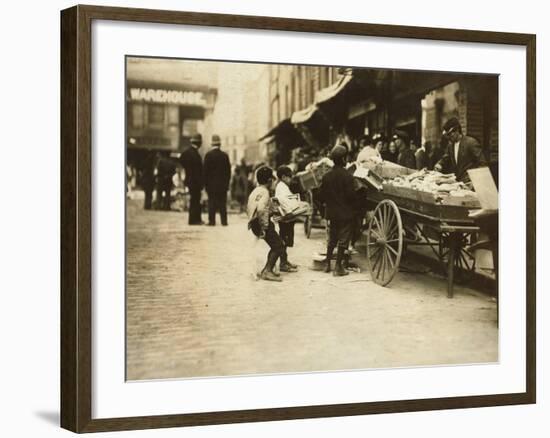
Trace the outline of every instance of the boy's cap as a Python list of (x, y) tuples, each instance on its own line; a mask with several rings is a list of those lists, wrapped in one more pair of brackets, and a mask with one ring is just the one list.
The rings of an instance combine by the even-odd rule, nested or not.
[(347, 153), (347, 148), (341, 145), (337, 145), (331, 150), (330, 155), (331, 159), (334, 161), (340, 160), (346, 157)]
[(266, 184), (271, 179), (273, 179), (273, 171), (270, 167), (266, 166), (263, 166), (257, 170), (256, 177), (257, 180), (259, 184)]

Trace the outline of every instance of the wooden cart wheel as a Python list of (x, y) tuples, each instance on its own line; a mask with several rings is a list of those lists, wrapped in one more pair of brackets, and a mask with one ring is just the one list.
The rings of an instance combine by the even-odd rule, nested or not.
[[(470, 235), (464, 233), (458, 242), (458, 249), (454, 264), (455, 268), (459, 269), (461, 273), (465, 274), (468, 278), (472, 276), (475, 271), (475, 264), (476, 260), (474, 254), (466, 249), (470, 244)], [(439, 241), (439, 256), (441, 263), (445, 266), (445, 270), (448, 262), (449, 248), (449, 242), (450, 234), (447, 232), (442, 232)]]
[(401, 216), (397, 206), (393, 201), (387, 199), (380, 202), (376, 207), (370, 220), (367, 236), (367, 244), (366, 248), (367, 256), (367, 262), (371, 277), (376, 283), (384, 286), (391, 282), (398, 270), (403, 248), (403, 228)]
[(305, 217), (304, 224), (304, 232), (307, 239), (309, 239), (310, 238), (313, 225), (314, 206), (313, 203), (313, 195), (311, 191), (307, 191), (305, 195), (304, 200), (309, 203), (312, 208), (311, 210), (312, 212), (311, 214)]

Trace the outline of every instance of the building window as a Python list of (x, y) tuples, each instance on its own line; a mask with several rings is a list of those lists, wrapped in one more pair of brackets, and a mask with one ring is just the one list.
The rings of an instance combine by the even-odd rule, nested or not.
[(134, 128), (138, 129), (142, 129), (144, 124), (144, 105), (139, 103), (134, 103), (130, 105), (130, 125)]
[(149, 125), (163, 125), (164, 121), (164, 105), (150, 104), (148, 108), (148, 117)]
[(179, 123), (179, 107), (176, 105), (171, 105), (167, 107), (167, 111), (168, 117), (167, 115), (169, 125), (178, 125)]
[(182, 130), (181, 135), (185, 137), (190, 137), (200, 132), (201, 132), (202, 125), (203, 121), (199, 119), (184, 119), (182, 125)]

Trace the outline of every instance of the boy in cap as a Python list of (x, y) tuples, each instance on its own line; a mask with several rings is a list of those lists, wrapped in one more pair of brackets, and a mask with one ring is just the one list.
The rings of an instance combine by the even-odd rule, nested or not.
[[(289, 187), (292, 181), (293, 174), (291, 168), (288, 166), (282, 165), (277, 170), (277, 177), (279, 180), (275, 189), (275, 196), (281, 205), (285, 210), (289, 210), (290, 200), (296, 195), (293, 195)], [(294, 221), (288, 222), (281, 222), (279, 224), (279, 234), (285, 246), (285, 251), (281, 254), (280, 267), (280, 272), (295, 272), (297, 269), (297, 265), (291, 263), (288, 259), (287, 248), (294, 246)]]
[(260, 278), (270, 281), (282, 281), (279, 275), (275, 274), (273, 271), (278, 260), (286, 250), (282, 240), (275, 230), (274, 225), (270, 219), (272, 210), (270, 191), (274, 180), (273, 170), (266, 166), (258, 168), (256, 175), (258, 186), (251, 193), (248, 198), (247, 211), (249, 220), (248, 227), (256, 237), (264, 239), (270, 248), (265, 266), (261, 272)]
[(336, 276), (344, 276), (349, 274), (344, 267), (343, 264), (345, 253), (349, 245), (353, 228), (355, 214), (354, 210), (355, 194), (353, 177), (345, 168), (347, 153), (346, 148), (340, 145), (336, 145), (331, 151), (330, 156), (335, 166), (326, 174), (323, 176), (320, 188), (320, 198), (326, 207), (326, 218), (329, 222), (329, 235), (327, 247), (327, 259), (325, 272), (331, 272), (331, 260), (335, 248), (337, 248), (336, 266), (333, 275)]

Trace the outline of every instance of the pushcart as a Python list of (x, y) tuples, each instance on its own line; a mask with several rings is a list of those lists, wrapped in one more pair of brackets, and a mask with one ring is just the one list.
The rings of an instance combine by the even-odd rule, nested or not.
[(480, 207), (474, 204), (455, 200), (446, 204), (437, 204), (432, 196), (415, 190), (384, 185), (383, 191), (369, 190), (367, 200), (369, 210), (367, 214), (368, 226), (366, 246), (367, 265), (373, 281), (383, 286), (388, 285), (396, 275), (404, 252), (409, 246), (429, 246), (447, 274), (447, 296), (452, 299), (456, 268), (463, 272), (472, 273), (475, 269), (475, 258), (469, 247), (475, 239), (480, 229), (469, 215), (469, 210)]

